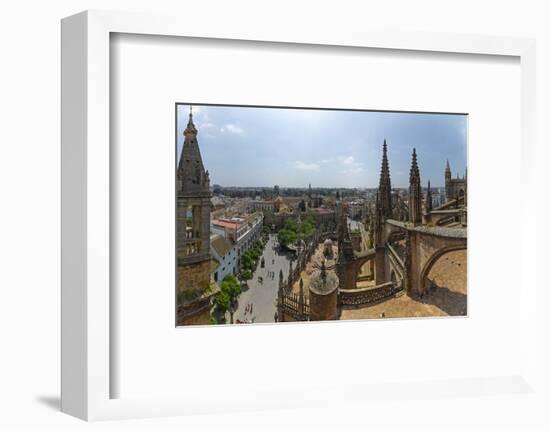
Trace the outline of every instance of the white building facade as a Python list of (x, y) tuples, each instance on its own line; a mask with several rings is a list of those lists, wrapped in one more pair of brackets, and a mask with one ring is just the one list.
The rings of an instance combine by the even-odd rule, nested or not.
[[(214, 279), (219, 284), (227, 274), (232, 274), (237, 275), (240, 268), (240, 259), (243, 253), (250, 249), (255, 242), (260, 239), (263, 226), (263, 214), (259, 213), (255, 213), (245, 217), (236, 217), (213, 220), (211, 226), (211, 232), (215, 235), (211, 236), (212, 254), (219, 263), (219, 266), (214, 267), (212, 275)], [(229, 246), (223, 245), (221, 240), (215, 237), (221, 237)]]

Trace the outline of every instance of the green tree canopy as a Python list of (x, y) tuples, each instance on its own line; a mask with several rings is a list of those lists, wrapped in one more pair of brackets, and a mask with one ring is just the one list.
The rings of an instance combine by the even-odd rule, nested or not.
[(294, 230), (288, 229), (285, 227), (278, 232), (278, 240), (281, 245), (286, 246), (293, 244), (297, 241), (297, 234)]
[(240, 274), (240, 278), (245, 281), (252, 279), (252, 271), (249, 269), (243, 269)]
[(316, 228), (316, 220), (310, 215), (300, 222), (299, 224), (295, 218), (289, 218), (286, 222), (284, 227), (278, 232), (278, 241), (284, 246), (294, 244), (301, 240), (308, 240), (314, 235)]
[(223, 314), (225, 314), (229, 308), (230, 306), (230, 298), (227, 292), (226, 292), (222, 290), (216, 294), (216, 296), (214, 300), (214, 304), (219, 312)]
[(254, 267), (254, 260), (250, 253), (248, 251), (244, 253), (243, 254), (241, 258), (242, 266), (245, 270), (246, 269), (252, 270)]
[(220, 287), (222, 292), (226, 292), (230, 299), (230, 301), (235, 301), (242, 291), (241, 287), (239, 282), (235, 276), (231, 274), (225, 276), (222, 282)]

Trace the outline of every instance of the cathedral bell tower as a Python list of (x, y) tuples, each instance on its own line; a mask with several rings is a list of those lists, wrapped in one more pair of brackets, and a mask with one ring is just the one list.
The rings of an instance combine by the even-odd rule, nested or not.
[[(190, 111), (188, 123), (184, 133), (184, 141), (177, 169), (177, 182), (176, 226), (177, 244), (177, 282), (178, 304), (187, 308), (192, 312), (201, 307), (205, 308), (210, 304), (192, 304), (204, 298), (204, 293), (210, 286), (210, 216), (211, 200), (209, 173), (204, 168), (197, 140), (198, 132), (193, 122), (192, 110)], [(178, 314), (178, 322), (186, 317)]]

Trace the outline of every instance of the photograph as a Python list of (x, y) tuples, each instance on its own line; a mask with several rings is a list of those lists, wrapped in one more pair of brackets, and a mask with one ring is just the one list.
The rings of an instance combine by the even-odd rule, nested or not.
[(455, 316), (467, 316), (467, 173), (468, 117), (466, 113), (413, 112), (176, 103), (175, 108), (175, 185), (176, 257), (175, 316), (176, 326), (324, 321)]

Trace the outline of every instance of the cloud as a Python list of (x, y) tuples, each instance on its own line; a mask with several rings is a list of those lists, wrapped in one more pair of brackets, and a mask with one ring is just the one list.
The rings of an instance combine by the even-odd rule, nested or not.
[(214, 124), (210, 122), (203, 122), (205, 123), (201, 123), (198, 127), (200, 129), (213, 129), (218, 127)]
[(342, 173), (351, 174), (358, 174), (364, 172), (364, 168), (362, 163), (355, 161), (354, 156), (340, 156), (334, 159), (323, 159), (319, 161), (306, 162), (298, 160), (293, 163), (294, 168), (305, 171), (312, 171), (319, 170), (321, 166), (325, 166), (328, 164), (334, 165), (336, 167), (340, 166)]
[(349, 174), (359, 174), (364, 172), (363, 163), (357, 162), (353, 156), (340, 156), (336, 159), (342, 168), (342, 173)]
[(355, 164), (354, 157), (352, 156), (345, 157), (341, 156), (339, 159), (342, 164), (347, 165), (353, 165)]
[(298, 169), (307, 171), (318, 170), (320, 166), (316, 163), (307, 163), (300, 161), (295, 161), (294, 163), (294, 167)]
[(220, 129), (222, 133), (241, 134), (245, 133), (244, 132), (244, 130), (240, 127), (234, 124), (230, 124), (230, 123), (221, 127), (221, 129)]

